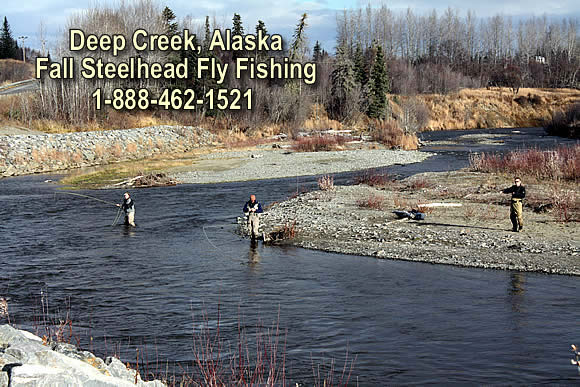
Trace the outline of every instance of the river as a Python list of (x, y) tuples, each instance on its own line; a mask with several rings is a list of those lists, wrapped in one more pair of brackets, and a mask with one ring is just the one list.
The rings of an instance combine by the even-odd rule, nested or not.
[[(516, 384), (549, 383), (579, 384), (580, 378), (575, 367), (570, 365), (569, 344), (580, 343), (580, 317), (579, 280), (575, 277), (465, 268), (334, 254), (287, 247), (253, 247), (234, 233), (234, 220), (250, 192), (265, 204), (282, 200), (301, 187), (312, 187), (316, 179), (308, 177), (221, 184), (192, 185), (134, 190), (137, 228), (129, 231), (123, 226), (110, 226), (117, 212), (114, 206), (79, 197), (57, 194), (58, 185), (44, 182), (57, 177), (39, 175), (0, 179), (0, 295), (8, 298), (12, 321), (20, 327), (32, 329), (42, 317), (41, 308), (48, 309), (51, 320), (69, 313), (84, 346), (101, 355), (118, 352), (124, 361), (135, 360), (135, 346), (147, 345), (149, 362), (159, 359), (186, 364), (193, 359), (191, 327), (199, 325), (205, 310), (209, 326), (216, 326), (219, 305), (221, 337), (236, 342), (239, 320), (251, 338), (258, 320), (268, 327), (277, 322), (285, 331), (287, 380), (310, 384), (314, 382), (312, 367), (335, 359), (338, 370), (343, 368), (345, 354), (356, 359), (350, 383), (364, 385), (443, 383), (489, 383)], [(506, 135), (502, 146), (464, 141), (458, 144), (427, 146), (424, 150), (435, 150), (440, 154), (420, 164), (387, 168), (388, 172), (406, 175), (422, 171), (455, 169), (466, 165), (468, 150), (511, 149), (530, 145), (545, 146), (561, 141), (540, 135), (540, 130), (530, 129), (518, 134), (505, 129), (492, 132)], [(122, 190), (76, 191), (118, 203)], [(478, 131), (424, 133), (424, 140), (443, 140)], [(336, 183), (351, 183), (353, 172), (336, 176)]]

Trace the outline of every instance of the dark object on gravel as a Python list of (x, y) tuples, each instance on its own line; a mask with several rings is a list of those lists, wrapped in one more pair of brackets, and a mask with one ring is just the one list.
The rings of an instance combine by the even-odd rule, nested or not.
[(410, 212), (406, 211), (396, 210), (392, 212), (400, 219), (406, 218), (416, 220), (424, 220), (425, 218), (425, 214), (415, 210), (411, 210)]
[(546, 204), (541, 204), (533, 209), (534, 212), (538, 213), (542, 213), (546, 212), (551, 209), (552, 209), (553, 205), (553, 203), (544, 203)]

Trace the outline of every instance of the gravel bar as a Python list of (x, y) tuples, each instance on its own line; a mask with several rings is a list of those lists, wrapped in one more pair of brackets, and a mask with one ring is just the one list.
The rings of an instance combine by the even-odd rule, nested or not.
[(184, 183), (214, 183), (279, 178), (312, 175), (328, 174), (382, 167), (397, 164), (406, 164), (420, 162), (432, 155), (424, 152), (396, 150), (358, 150), (315, 152), (291, 152), (287, 150), (273, 149), (271, 150), (262, 150), (223, 152), (204, 155), (200, 158), (199, 163), (186, 171), (173, 173), (173, 177)]

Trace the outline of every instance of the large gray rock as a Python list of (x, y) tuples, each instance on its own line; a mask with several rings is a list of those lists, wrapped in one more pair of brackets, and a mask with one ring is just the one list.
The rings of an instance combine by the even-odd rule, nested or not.
[(0, 371), (0, 387), (8, 387), (9, 380), (8, 373), (6, 372)]
[(137, 386), (160, 387), (165, 385), (159, 381), (144, 382), (136, 372), (128, 369), (118, 359), (108, 358), (106, 363), (89, 352), (77, 350), (73, 345), (57, 343), (51, 347), (45, 346), (40, 338), (28, 332), (16, 329), (8, 325), (1, 325), (0, 330), (0, 387), (8, 386), (8, 380), (11, 387), (66, 386), (83, 386), (124, 387)]

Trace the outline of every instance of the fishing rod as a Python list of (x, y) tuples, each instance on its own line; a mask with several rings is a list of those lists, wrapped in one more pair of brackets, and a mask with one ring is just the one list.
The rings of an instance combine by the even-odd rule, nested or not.
[(116, 206), (117, 206), (117, 203), (115, 203), (103, 200), (92, 196), (81, 194), (65, 191), (55, 191), (55, 193), (72, 195), (87, 198), (92, 199), (106, 204), (110, 204)]

